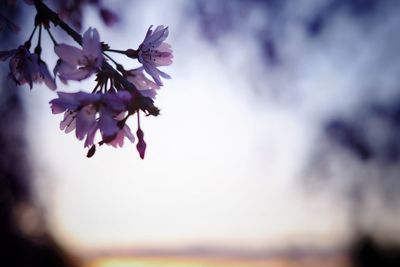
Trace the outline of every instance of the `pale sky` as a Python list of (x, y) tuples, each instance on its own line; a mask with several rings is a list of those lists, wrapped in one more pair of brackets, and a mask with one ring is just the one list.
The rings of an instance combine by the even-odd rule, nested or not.
[[(149, 25), (170, 25), (169, 41), (174, 49), (174, 64), (162, 70), (172, 75), (172, 79), (166, 81), (155, 102), (161, 109), (161, 116), (142, 119), (142, 126), (148, 146), (145, 161), (139, 158), (135, 145), (127, 142), (121, 150), (102, 146), (91, 159), (87, 159), (83, 144), (71, 134), (65, 134), (58, 129), (62, 115), (52, 115), (48, 103), (56, 95), (41, 87), (35, 87), (33, 91), (25, 90), (30, 127), (30, 137), (36, 170), (38, 192), (46, 208), (50, 226), (58, 239), (69, 247), (90, 250), (114, 247), (180, 247), (196, 245), (222, 246), (252, 249), (280, 247), (289, 244), (305, 244), (338, 245), (348, 234), (346, 211), (342, 204), (320, 196), (307, 195), (301, 186), (301, 175), (310, 157), (310, 150), (318, 140), (319, 122), (329, 114), (353, 106), (360, 92), (352, 89), (362, 70), (356, 67), (366, 59), (362, 53), (351, 68), (344, 64), (352, 50), (336, 50), (334, 46), (326, 48), (327, 53), (309, 53), (316, 48), (308, 46), (301, 34), (291, 35), (292, 41), (286, 44), (284, 56), (292, 61), (276, 70), (260, 67), (260, 55), (253, 39), (248, 36), (231, 34), (222, 42), (226, 49), (217, 48), (202, 39), (192, 20), (183, 25), (180, 8), (169, 8), (169, 1), (157, 1), (153, 4), (139, 5), (142, 16), (127, 16), (128, 22), (117, 31), (103, 27), (96, 21), (90, 25), (98, 28), (102, 39), (116, 49), (136, 48), (142, 40)], [(248, 73), (253, 70), (252, 86), (265, 87), (265, 92), (281, 88), (284, 95), (288, 88), (297, 87), (301, 98), (286, 98), (277, 101), (267, 93), (261, 98), (250, 85)], [(91, 90), (93, 83), (71, 83), (70, 88)], [(358, 29), (350, 29), (343, 36), (344, 40), (353, 38)], [(115, 57), (124, 64), (132, 64), (130, 59)], [(360, 48), (368, 51), (368, 43)], [(61, 92), (69, 89), (60, 87)], [(340, 76), (337, 66), (341, 68)]]

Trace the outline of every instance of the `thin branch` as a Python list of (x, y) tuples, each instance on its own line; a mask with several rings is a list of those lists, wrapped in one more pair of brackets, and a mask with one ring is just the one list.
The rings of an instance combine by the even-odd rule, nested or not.
[(79, 44), (82, 45), (82, 37), (79, 33), (74, 30), (62, 20), (61, 20), (57, 14), (49, 8), (40, 0), (34, 0), (35, 7), (38, 13), (42, 15), (49, 20), (56, 26), (58, 26), (61, 28), (69, 35)]
[[(143, 96), (134, 85), (125, 78), (109, 64), (103, 59), (102, 69), (111, 72), (116, 81), (121, 84), (124, 88), (132, 93), (135, 102), (142, 110), (147, 111), (149, 115), (155, 116), (159, 115), (159, 109), (154, 105), (154, 101), (150, 98)], [(38, 13), (46, 18), (50, 21), (56, 26), (58, 26), (62, 29), (75, 41), (80, 45), (82, 45), (82, 36), (62, 20), (59, 17), (56, 13), (49, 8), (40, 0), (34, 0), (34, 4), (36, 9)]]

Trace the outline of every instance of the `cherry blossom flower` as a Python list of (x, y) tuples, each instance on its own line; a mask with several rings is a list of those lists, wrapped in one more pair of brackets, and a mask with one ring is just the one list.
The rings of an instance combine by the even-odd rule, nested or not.
[(170, 78), (169, 75), (156, 68), (159, 66), (164, 66), (172, 64), (172, 58), (173, 58), (171, 46), (163, 41), (168, 37), (168, 27), (164, 27), (163, 25), (159, 25), (153, 32), (150, 25), (144, 40), (139, 47), (137, 52), (139, 62), (143, 64), (144, 69), (154, 80), (159, 86), (163, 85), (160, 76), (164, 78)]
[(101, 94), (91, 94), (83, 92), (72, 93), (58, 92), (58, 98), (54, 99), (50, 101), (51, 105), (52, 113), (56, 114), (64, 112), (64, 118), (60, 124), (60, 129), (68, 133), (75, 129), (76, 129), (76, 136), (80, 141), (86, 136), (88, 136), (89, 131), (95, 127), (96, 123), (96, 117), (97, 109), (96, 104), (101, 100)]
[(31, 53), (23, 44), (16, 49), (5, 51), (0, 51), (0, 60), (6, 61), (10, 57), (9, 67), (10, 65), (10, 73), (9, 75), (18, 85), (29, 84), (30, 88), (32, 89), (33, 82), (38, 83), (44, 82), (50, 89), (55, 90), (56, 86), (54, 79), (51, 75), (48, 69), (47, 64), (35, 53)]
[(82, 45), (82, 49), (72, 46), (65, 44), (60, 44), (54, 47), (56, 54), (60, 57), (61, 61), (57, 66), (57, 70), (54, 71), (59, 73), (58, 74), (62, 80), (77, 80), (79, 81), (87, 78), (94, 73), (98, 71), (103, 61), (102, 51), (98, 31), (95, 29), (90, 28), (83, 34)]
[(129, 81), (135, 85), (135, 86), (140, 92), (143, 96), (149, 97), (154, 99), (157, 93), (156, 90), (160, 88), (159, 85), (149, 79), (144, 75), (143, 71), (143, 67), (138, 68), (125, 71), (123, 73), (124, 77)]
[(50, 102), (53, 114), (64, 113), (64, 118), (60, 125), (60, 129), (68, 133), (75, 129), (76, 136), (80, 141), (86, 137), (85, 143), (85, 147), (93, 145), (96, 133), (99, 129), (102, 137), (102, 142), (115, 146), (122, 146), (124, 135), (133, 142), (134, 138), (130, 130), (121, 118), (121, 114), (125, 113), (129, 107), (127, 105), (131, 100), (131, 94), (126, 91), (121, 91), (116, 93), (112, 92), (91, 94), (84, 92), (70, 93), (58, 92), (58, 98), (51, 100)]
[(38, 70), (38, 66), (36, 58), (29, 51), (25, 46), (21, 45), (16, 49), (8, 51), (1, 52), (2, 55), (1, 58), (3, 60), (10, 58), (9, 66), (10, 68), (10, 72), (9, 77), (13, 79), (18, 85), (22, 85), (28, 83), (31, 89), (32, 88), (34, 77)]

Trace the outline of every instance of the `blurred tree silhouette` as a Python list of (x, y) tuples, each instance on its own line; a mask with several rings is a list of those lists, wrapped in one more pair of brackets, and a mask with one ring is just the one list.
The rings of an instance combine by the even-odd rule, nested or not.
[[(35, 222), (20, 221), (34, 219), (30, 216), (23, 215), (33, 210), (34, 216), (41, 216), (35, 203), (32, 194), (31, 166), (26, 139), (26, 116), (19, 90), (16, 86), (6, 75), (2, 75), (0, 98), (0, 210), (0, 265), (13, 267), (38, 266), (72, 266), (71, 261), (46, 231), (44, 224), (40, 223), (28, 233), (22, 231), (21, 225), (35, 224)], [(18, 36), (11, 29), (6, 27), (0, 34), (1, 38), (0, 51), (18, 44)], [(3, 0), (0, 4), (1, 8), (1, 13), (13, 18), (14, 22), (21, 19), (19, 7), (10, 7)], [(7, 67), (1, 64), (1, 73), (8, 73)]]
[[(0, 265), (11, 267), (48, 267), (67, 267), (76, 266), (77, 262), (61, 248), (48, 231), (43, 215), (37, 205), (32, 189), (32, 169), (26, 135), (26, 115), (19, 89), (14, 81), (6, 74), (10, 72), (9, 66), (0, 64), (1, 74), (0, 107)], [(21, 29), (17, 26), (22, 23), (22, 4), (14, 1), (0, 1), (0, 33), (1, 39), (0, 50), (8, 50), (24, 42), (17, 33)], [(81, 7), (89, 2), (99, 8), (102, 17), (108, 25), (116, 21), (116, 16), (97, 2), (77, 1), (52, 1), (66, 12), (77, 12), (81, 15)], [(73, 18), (76, 26), (80, 26), (82, 16)]]

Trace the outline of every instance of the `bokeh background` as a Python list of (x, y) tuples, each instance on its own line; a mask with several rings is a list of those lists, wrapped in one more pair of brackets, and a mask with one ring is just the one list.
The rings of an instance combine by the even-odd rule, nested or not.
[[(141, 120), (148, 146), (145, 161), (138, 158), (135, 145), (127, 143), (120, 149), (102, 146), (93, 158), (88, 159), (82, 143), (71, 134), (65, 134), (58, 129), (61, 116), (52, 115), (48, 103), (56, 95), (43, 86), (35, 86), (31, 91), (24, 85), (4, 94), (2, 131), (7, 138), (18, 138), (14, 143), (5, 138), (1, 161), (4, 166), (17, 162), (28, 162), (16, 185), (22, 193), (8, 193), (9, 171), (2, 174), (4, 193), (23, 197), (12, 197), (12, 222), (28, 237), (47, 235), (82, 266), (105, 267), (140, 266), (398, 266), (400, 233), (398, 197), (400, 182), (400, 71), (399, 2), (370, 0), (230, 1), (197, 0), (193, 1), (101, 1), (120, 18), (112, 27), (105, 26), (93, 4), (83, 6), (82, 30), (95, 26), (99, 31), (101, 39), (115, 49), (137, 48), (150, 25), (169, 25), (170, 34), (167, 40), (174, 50), (174, 64), (161, 69), (173, 76), (158, 93), (156, 104), (161, 110), (161, 116)], [(32, 6), (24, 6), (19, 11), (21, 31), (16, 35), (1, 34), (8, 42), (0, 47), (6, 51), (24, 41), (30, 34), (35, 13)], [(95, 83), (90, 79), (83, 82), (58, 83), (60, 91), (91, 91)], [(56, 60), (50, 40), (45, 35), (43, 56), (52, 69)], [(139, 67), (137, 61), (117, 55), (111, 56), (126, 67)], [(73, 44), (62, 31), (52, 30), (57, 40)], [(2, 77), (8, 74), (7, 64), (2, 64)], [(48, 6), (58, 9), (50, 0)], [(13, 152), (17, 158), (11, 161)]]

